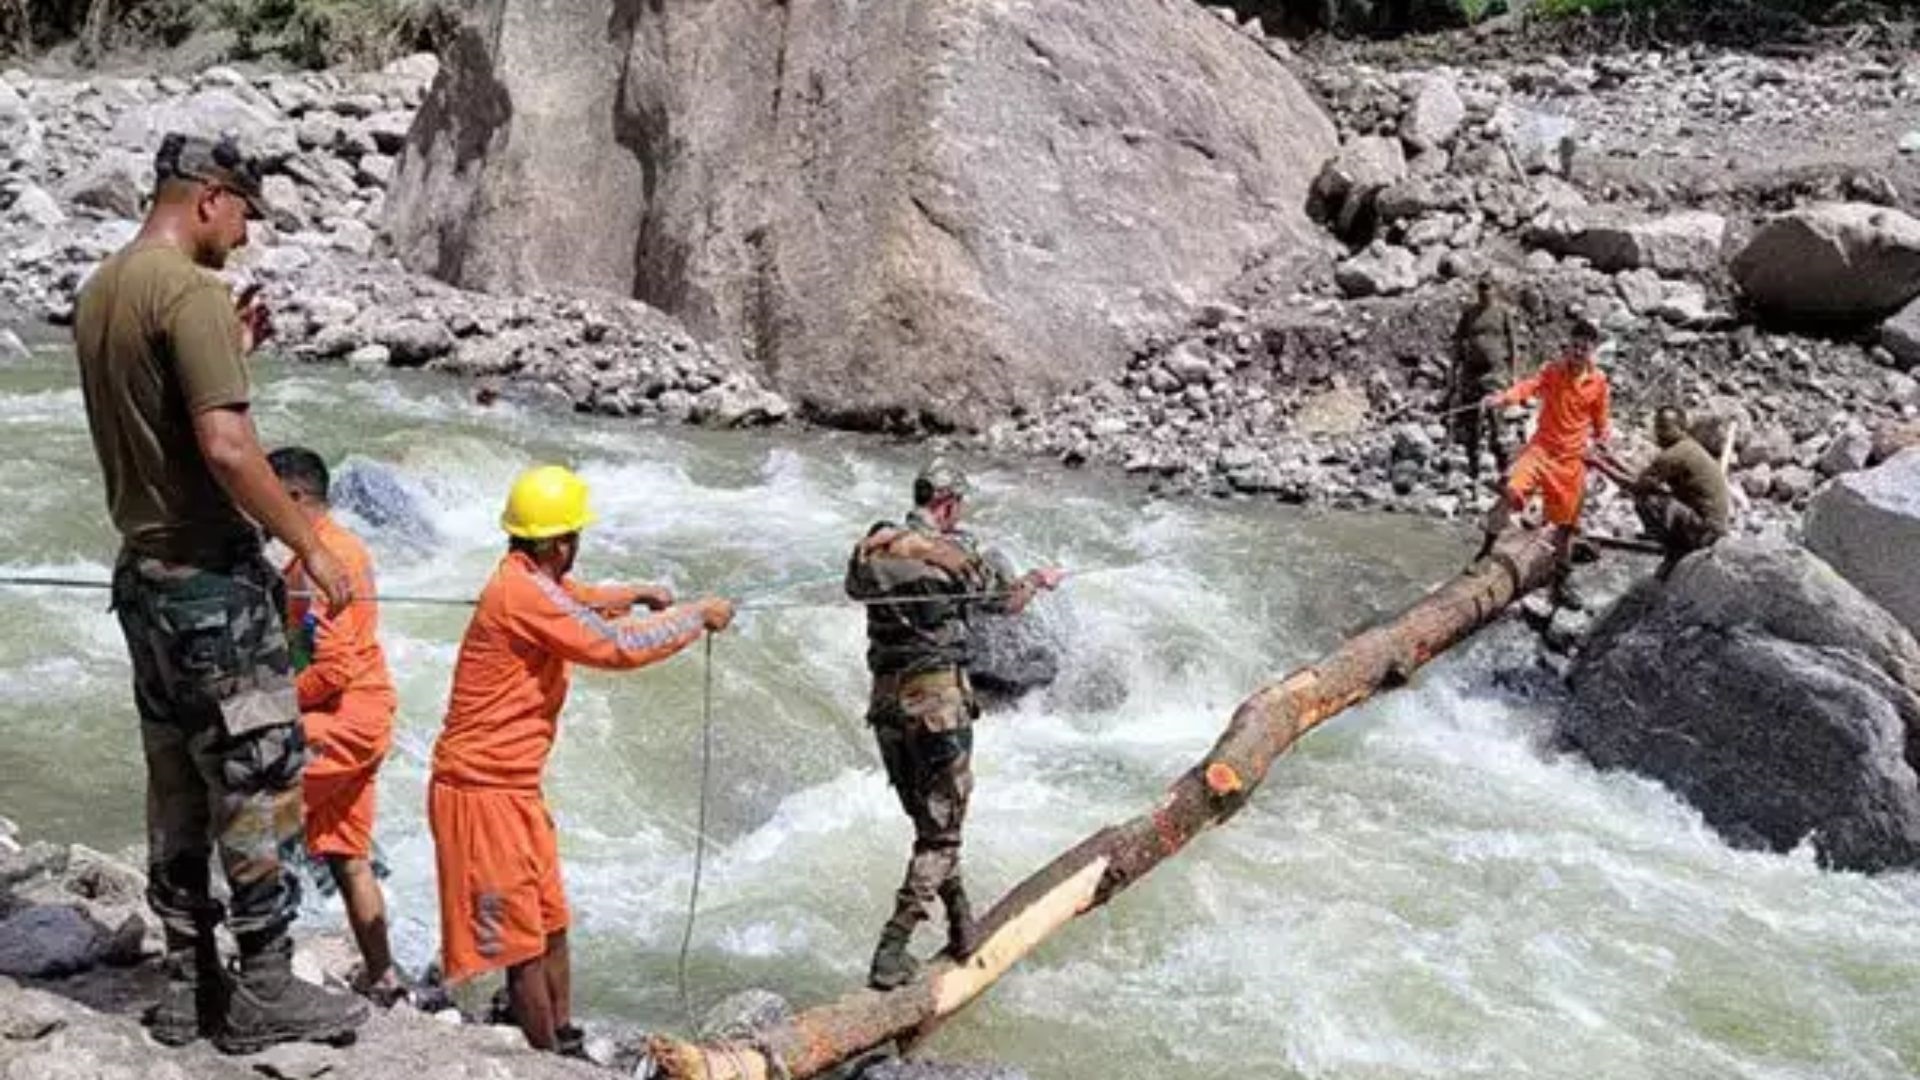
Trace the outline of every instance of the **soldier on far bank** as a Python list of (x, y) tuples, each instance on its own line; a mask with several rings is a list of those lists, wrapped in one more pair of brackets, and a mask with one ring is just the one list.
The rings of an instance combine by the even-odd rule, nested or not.
[(1453, 438), (1467, 453), (1469, 477), (1477, 483), (1479, 477), (1482, 437), (1495, 459), (1502, 475), (1510, 464), (1500, 414), (1479, 408), (1481, 400), (1518, 380), (1518, 350), (1513, 303), (1490, 274), (1479, 279), (1474, 300), (1462, 313), (1454, 335), (1455, 354), (1448, 400)]
[(846, 577), (847, 594), (868, 604), (868, 664), (873, 680), (868, 719), (874, 730), (887, 776), (916, 832), (912, 853), (891, 917), (882, 932), (870, 965), (869, 986), (891, 991), (912, 979), (917, 965), (906, 950), (913, 932), (938, 898), (948, 920), (948, 955), (959, 961), (975, 948), (973, 918), (959, 868), (962, 829), (972, 787), (972, 723), (979, 713), (969, 676), (969, 612), (975, 607), (1009, 615), (1021, 613), (1039, 591), (1056, 589), (1065, 572), (1049, 568), (1014, 577), (1001, 560), (982, 554), (974, 538), (958, 526), (969, 483), (959, 470), (936, 458), (914, 480), (914, 507), (903, 524), (877, 523), (851, 554)]
[(1654, 435), (1661, 452), (1637, 474), (1611, 455), (1600, 451), (1593, 456), (1594, 467), (1631, 494), (1646, 531), (1663, 546), (1665, 556), (1657, 575), (1663, 580), (1686, 554), (1709, 547), (1726, 536), (1729, 528), (1730, 495), (1726, 476), (1713, 456), (1689, 433), (1687, 415), (1677, 407), (1663, 406), (1655, 412)]

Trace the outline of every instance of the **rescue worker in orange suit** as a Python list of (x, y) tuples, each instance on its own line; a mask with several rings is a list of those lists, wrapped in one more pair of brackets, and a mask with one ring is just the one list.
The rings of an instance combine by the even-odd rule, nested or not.
[[(434, 747), (428, 809), (436, 853), (445, 975), (452, 984), (504, 967), (512, 1013), (532, 1047), (579, 1055), (584, 1036), (571, 1022), (569, 913), (562, 885), (555, 830), (541, 791), (542, 777), (568, 690), (571, 664), (618, 670), (635, 669), (666, 659), (708, 633), (726, 629), (734, 613), (729, 602), (714, 597), (676, 606), (669, 591), (659, 586), (582, 585), (570, 577), (583, 531), (592, 521), (586, 484), (570, 470), (548, 465), (522, 473), (511, 489), (501, 524), (510, 538), (507, 552), (481, 594), (459, 650), (444, 728)], [(655, 614), (632, 618), (631, 611), (642, 604)]]
[(1584, 498), (1587, 453), (1592, 442), (1604, 446), (1610, 438), (1610, 389), (1607, 377), (1597, 366), (1601, 337), (1597, 325), (1584, 318), (1576, 322), (1568, 348), (1561, 356), (1503, 392), (1490, 395), (1482, 402), (1484, 408), (1503, 408), (1540, 400), (1541, 406), (1533, 435), (1508, 475), (1504, 497), (1496, 502), (1486, 521), (1486, 538), (1479, 557), (1489, 554), (1496, 539), (1536, 493), (1540, 496), (1547, 522), (1553, 529), (1558, 566), (1554, 586), (1554, 603), (1577, 611), (1585, 605), (1570, 584), (1571, 554)]
[(329, 514), (330, 475), (322, 457), (307, 448), (276, 449), (267, 460), (288, 496), (305, 515), (324, 544), (339, 556), (352, 582), (355, 601), (330, 618), (311, 602), (314, 591), (301, 560), (295, 558), (282, 569), (289, 595), (287, 616), (303, 735), (310, 757), (302, 777), (305, 840), (309, 857), (324, 861), (343, 899), (347, 918), (364, 963), (353, 989), (378, 1003), (389, 1006), (406, 992), (391, 956), (384, 899), (372, 865), (377, 772), (390, 746), (398, 700), (379, 640), (372, 558), (363, 543)]

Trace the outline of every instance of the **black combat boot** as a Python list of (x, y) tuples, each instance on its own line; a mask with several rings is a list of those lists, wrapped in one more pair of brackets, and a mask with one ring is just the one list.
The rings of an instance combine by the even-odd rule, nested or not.
[(216, 1010), (201, 1012), (201, 999), (204, 987), (194, 945), (190, 940), (182, 945), (172, 940), (170, 934), (169, 949), (162, 963), (167, 978), (158, 1001), (146, 1011), (142, 1018), (152, 1037), (161, 1044), (172, 1047), (182, 1046), (212, 1033), (213, 1023), (203, 1024), (200, 1018), (205, 1014), (210, 1020), (221, 1014)]
[(291, 971), (292, 943), (284, 937), (239, 960), (236, 980), (230, 992), (224, 1027), (213, 1041), (221, 1051), (231, 1054), (251, 1054), (281, 1042), (310, 1041), (341, 1045), (349, 1044), (370, 1013), (368, 1004), (357, 996), (324, 990), (296, 978)]
[(871, 961), (868, 984), (870, 988), (881, 991), (890, 991), (910, 982), (918, 972), (918, 965), (907, 949), (913, 930), (912, 924), (903, 924), (898, 921), (889, 921), (884, 928)]
[(947, 955), (955, 961), (962, 961), (968, 958), (978, 946), (977, 925), (973, 917), (970, 901), (963, 887), (956, 882), (943, 887), (940, 894), (945, 909), (948, 926)]

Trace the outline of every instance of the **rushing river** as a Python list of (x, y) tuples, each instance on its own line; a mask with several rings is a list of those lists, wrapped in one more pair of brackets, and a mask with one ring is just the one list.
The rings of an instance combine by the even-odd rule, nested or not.
[[(1308, 739), (1247, 810), (1097, 914), (1069, 928), (940, 1034), (932, 1051), (950, 1059), (1004, 1059), (1048, 1080), (1244, 1077), (1893, 1078), (1920, 1072), (1920, 879), (1822, 874), (1809, 859), (1730, 851), (1660, 787), (1543, 752), (1541, 712), (1490, 690), (1489, 666), (1513, 660), (1513, 644), (1484, 640)], [(857, 983), (899, 878), (910, 833), (886, 786), (863, 722), (862, 618), (832, 598), (845, 551), (871, 521), (900, 513), (917, 455), (851, 439), (657, 430), (470, 403), (454, 383), (265, 366), (258, 415), (265, 439), (391, 467), (417, 502), (431, 537), (367, 529), (386, 592), (462, 596), (476, 592), (501, 548), (495, 517), (510, 477), (534, 461), (574, 462), (591, 481), (602, 522), (588, 535), (581, 573), (820, 604), (747, 612), (714, 651), (717, 727), (708, 866), (691, 971), (697, 1003), (764, 986), (806, 1005)], [(1092, 830), (1139, 810), (1207, 747), (1243, 693), (1409, 600), (1460, 566), (1472, 539), (1424, 522), (1289, 514), (1265, 506), (1150, 503), (1108, 481), (1039, 469), (980, 473), (974, 523), (1018, 561), (1093, 570), (1038, 607), (1072, 642), (1062, 684), (982, 723), (965, 865), (980, 905)], [(674, 973), (699, 791), (701, 656), (697, 650), (639, 674), (578, 677), (548, 775), (574, 911), (578, 993), (590, 1022), (683, 1029)], [(141, 841), (142, 780), (124, 650), (101, 594), (0, 589), (0, 809), (33, 835), (120, 849)], [(0, 572), (106, 577), (114, 549), (70, 361), (52, 352), (0, 372)], [(382, 774), (378, 835), (389, 856), (398, 952), (415, 968), (432, 956), (437, 931), (424, 784), (464, 615), (456, 609), (390, 606), (382, 618), (402, 701), (395, 750)], [(329, 900), (312, 917), (340, 920)]]

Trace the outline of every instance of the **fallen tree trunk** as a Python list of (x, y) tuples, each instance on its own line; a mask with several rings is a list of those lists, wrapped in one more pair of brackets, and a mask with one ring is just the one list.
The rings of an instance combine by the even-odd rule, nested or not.
[(1549, 581), (1554, 563), (1550, 544), (1538, 534), (1517, 531), (1504, 538), (1496, 551), (1395, 618), (1353, 637), (1322, 661), (1262, 687), (1240, 705), (1208, 755), (1176, 780), (1152, 811), (1092, 835), (1021, 883), (994, 906), (981, 923), (980, 946), (966, 962), (931, 964), (913, 983), (889, 993), (860, 990), (800, 1013), (745, 1040), (719, 1039), (696, 1044), (655, 1036), (648, 1050), (662, 1075), (677, 1080), (804, 1080), (892, 1041), (919, 1039), (971, 1001), (1046, 938), (1077, 916), (1098, 907), (1212, 826), (1228, 821), (1251, 796), (1276, 759), (1312, 728), (1382, 689), (1401, 685), (1424, 663), (1494, 619), (1514, 600)]

